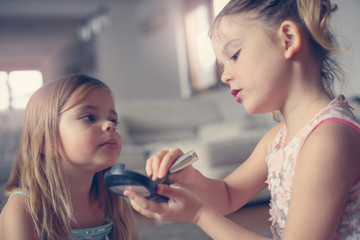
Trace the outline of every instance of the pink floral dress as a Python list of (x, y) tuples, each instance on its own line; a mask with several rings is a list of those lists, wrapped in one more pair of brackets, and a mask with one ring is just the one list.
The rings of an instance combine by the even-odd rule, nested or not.
[[(288, 212), (291, 195), (292, 184), (297, 157), (302, 146), (309, 135), (321, 124), (330, 121), (337, 121), (348, 125), (355, 129), (360, 135), (360, 127), (355, 118), (348, 103), (343, 96), (340, 96), (329, 103), (327, 107), (321, 111), (301, 130), (297, 134), (287, 145), (284, 144), (286, 133), (286, 128), (281, 129), (274, 141), (271, 151), (266, 159), (268, 166), (268, 180), (267, 178), (268, 187), (271, 193), (270, 212), (270, 220), (272, 224), (271, 228), (274, 239), (281, 239), (284, 231)], [(358, 182), (357, 180), (349, 191), (348, 197), (341, 221), (338, 227), (336, 239), (360, 239), (360, 177)]]

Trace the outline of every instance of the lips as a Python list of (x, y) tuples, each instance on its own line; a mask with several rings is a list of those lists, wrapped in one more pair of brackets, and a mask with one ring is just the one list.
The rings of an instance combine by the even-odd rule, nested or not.
[(241, 95), (240, 97), (242, 89), (232, 89), (230, 93), (235, 97), (236, 101), (240, 103), (241, 99)]
[(115, 139), (111, 139), (106, 141), (103, 143), (99, 145), (102, 146), (116, 147), (118, 146), (117, 141)]

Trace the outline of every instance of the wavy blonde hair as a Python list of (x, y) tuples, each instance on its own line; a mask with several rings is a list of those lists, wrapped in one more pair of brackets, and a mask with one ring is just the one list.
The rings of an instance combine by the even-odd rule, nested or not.
[[(67, 183), (62, 172), (61, 161), (63, 155), (58, 133), (58, 127), (59, 115), (79, 102), (94, 88), (102, 88), (107, 89), (111, 95), (110, 89), (100, 80), (80, 74), (73, 74), (45, 85), (32, 95), (28, 103), (25, 113), (25, 120), (23, 132), (12, 172), (5, 188), (7, 195), (19, 190), (28, 193), (27, 209), (32, 217), (37, 233), (41, 239), (49, 239), (60, 240), (71, 238), (70, 222), (74, 220), (71, 201)], [(90, 192), (98, 205), (105, 208), (107, 214), (113, 219), (114, 223), (112, 234), (112, 239), (137, 239), (136, 235), (133, 214), (129, 204), (122, 198), (112, 194), (105, 187), (103, 183), (104, 170), (95, 174)]]
[[(334, 97), (334, 88), (333, 84), (335, 79), (342, 81), (343, 75), (342, 69), (333, 56), (335, 53), (339, 52), (338, 44), (330, 28), (330, 19), (331, 13), (337, 9), (337, 6), (331, 4), (330, 0), (231, 0), (216, 17), (209, 31), (209, 36), (212, 37), (214, 33), (218, 28), (220, 21), (226, 16), (247, 13), (252, 13), (253, 19), (261, 23), (271, 35), (278, 26), (285, 20), (292, 20), (306, 33), (314, 58), (321, 62), (320, 73), (322, 77), (324, 86), (329, 95)], [(276, 112), (273, 116), (278, 115)]]

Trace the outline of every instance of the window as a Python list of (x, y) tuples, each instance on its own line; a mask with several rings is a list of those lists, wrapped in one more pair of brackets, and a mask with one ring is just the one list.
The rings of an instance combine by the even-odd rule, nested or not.
[(201, 0), (203, 1), (192, 2), (188, 2), (187, 8), (185, 13), (184, 20), (186, 40), (188, 52), (189, 67), (190, 73), (191, 88), (193, 92), (200, 92), (216, 86), (219, 82), (216, 64), (216, 60), (208, 34), (210, 25), (214, 18), (218, 13), (226, 4), (230, 0)]
[(35, 91), (43, 85), (43, 81), (42, 72), (35, 70), (24, 70), (22, 71), (12, 71), (8, 73), (4, 71), (0, 71), (0, 110), (15, 109), (25, 109), (25, 108), (30, 97)]

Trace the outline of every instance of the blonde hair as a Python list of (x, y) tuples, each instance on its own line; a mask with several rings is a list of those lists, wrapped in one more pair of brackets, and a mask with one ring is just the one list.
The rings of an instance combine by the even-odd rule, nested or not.
[[(79, 102), (94, 88), (102, 88), (107, 89), (111, 95), (110, 89), (100, 80), (80, 74), (73, 74), (45, 85), (32, 95), (28, 103), (25, 113), (25, 122), (22, 136), (12, 172), (6, 186), (6, 194), (9, 195), (15, 191), (23, 191), (29, 194), (27, 205), (28, 210), (33, 219), (36, 230), (40, 238), (62, 239), (71, 238), (70, 222), (74, 220), (70, 195), (67, 184), (62, 171), (61, 160), (63, 154), (58, 136), (58, 125), (59, 115)], [(104, 170), (95, 174), (91, 189), (91, 193), (98, 204), (106, 209), (107, 213), (114, 221), (114, 225), (112, 233), (113, 239), (131, 239), (136, 236), (132, 209), (127, 202), (122, 198), (114, 195), (107, 190), (103, 183)]]
[(226, 16), (247, 13), (252, 13), (253, 19), (260, 22), (268, 30), (269, 34), (285, 20), (289, 20), (293, 21), (306, 33), (311, 49), (314, 58), (321, 62), (320, 73), (322, 77), (324, 87), (330, 96), (334, 96), (333, 84), (335, 79), (341, 81), (343, 74), (340, 66), (333, 57), (333, 54), (338, 52), (339, 48), (336, 40), (330, 29), (330, 19), (331, 13), (337, 9), (337, 6), (331, 4), (330, 0), (231, 0), (216, 17), (210, 29), (209, 34), (211, 38), (218, 28), (220, 21)]

